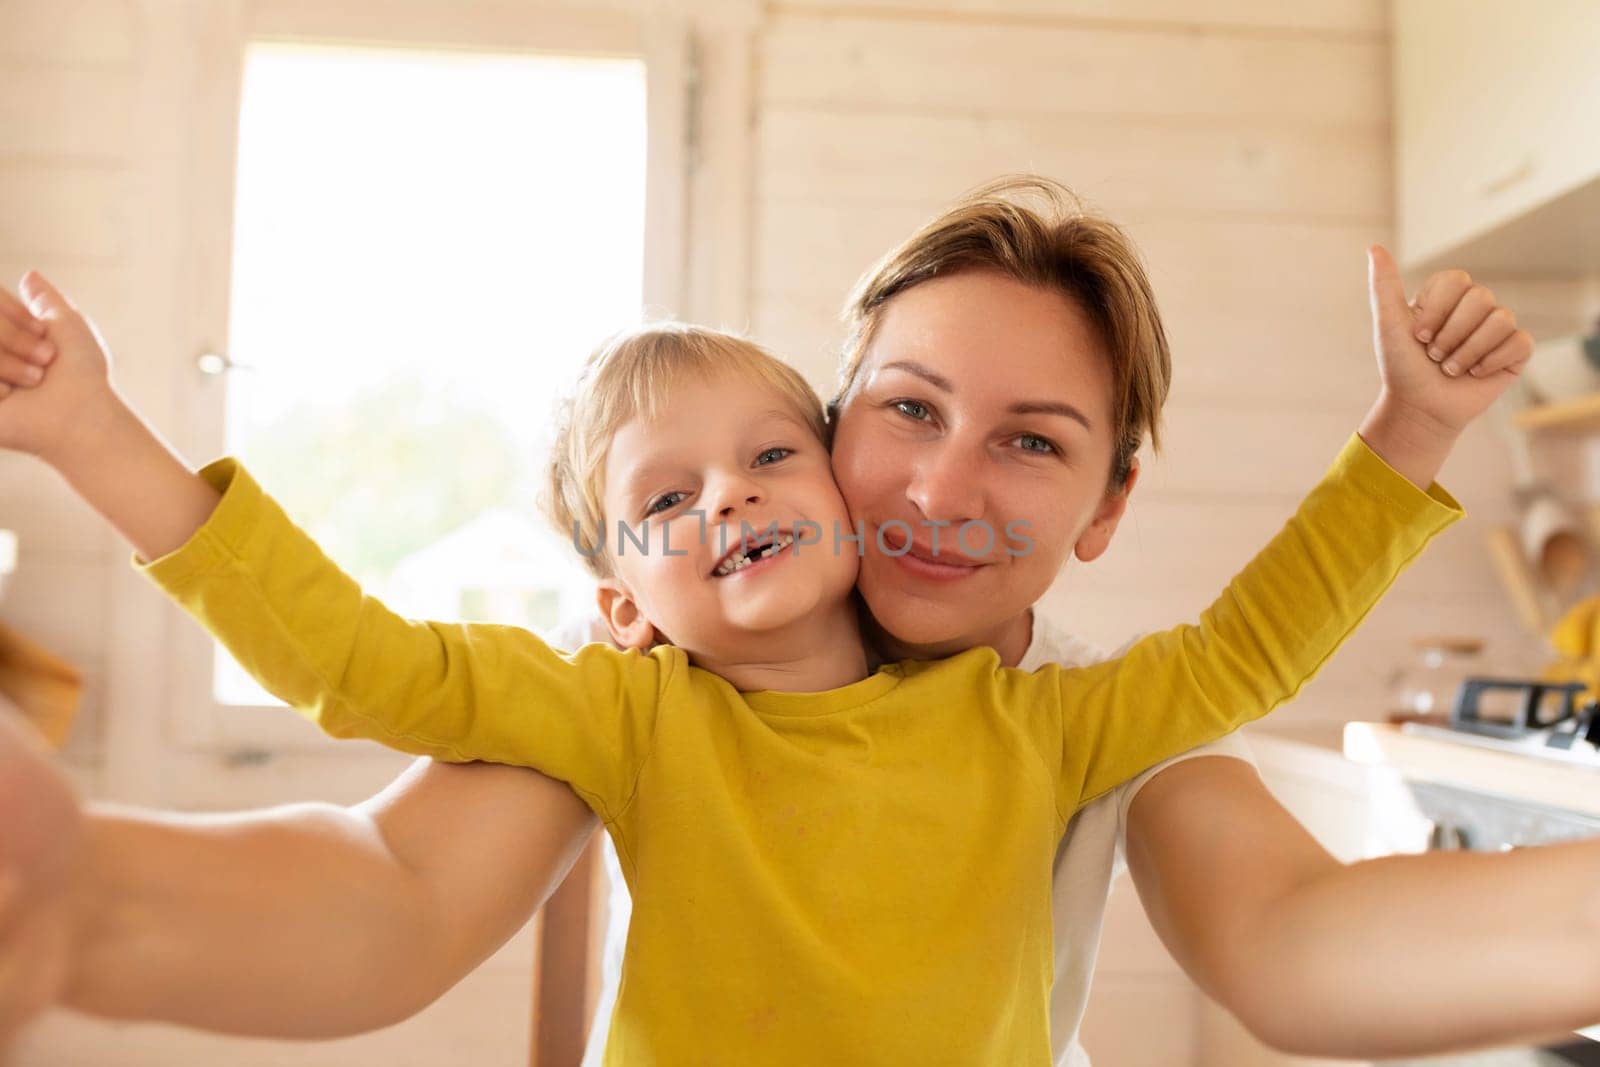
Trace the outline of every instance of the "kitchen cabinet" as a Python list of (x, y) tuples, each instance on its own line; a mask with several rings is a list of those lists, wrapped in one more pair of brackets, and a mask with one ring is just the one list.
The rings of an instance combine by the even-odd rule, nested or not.
[(1400, 254), (1408, 269), (1434, 269), (1447, 261), (1477, 273), (1586, 273), (1600, 270), (1600, 5), (1590, 0), (1542, 0), (1534, 5), (1501, 3), (1496, 0), (1395, 0), (1393, 38), (1397, 195)]

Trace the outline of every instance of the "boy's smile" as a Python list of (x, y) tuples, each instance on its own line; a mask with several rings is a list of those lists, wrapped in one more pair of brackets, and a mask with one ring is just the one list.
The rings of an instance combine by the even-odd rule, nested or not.
[(729, 372), (708, 380), (686, 377), (676, 382), (654, 419), (634, 418), (618, 428), (606, 456), (602, 493), (606, 540), (616, 575), (602, 583), (601, 607), (620, 643), (636, 648), (668, 640), (742, 688), (829, 689), (862, 678), (865, 664), (850, 598), (858, 567), (857, 543), (835, 541), (835, 530), (848, 535), (852, 526), (832, 475), (827, 450), (791, 402), (765, 383)]

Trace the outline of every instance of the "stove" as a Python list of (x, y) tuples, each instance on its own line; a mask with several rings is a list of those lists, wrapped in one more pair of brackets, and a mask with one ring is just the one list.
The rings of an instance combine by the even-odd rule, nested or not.
[(1400, 727), (1404, 732), (1521, 755), (1600, 768), (1600, 702), (1579, 702), (1587, 687), (1581, 683), (1557, 683), (1514, 679), (1474, 678), (1462, 683), (1446, 726), (1407, 722)]

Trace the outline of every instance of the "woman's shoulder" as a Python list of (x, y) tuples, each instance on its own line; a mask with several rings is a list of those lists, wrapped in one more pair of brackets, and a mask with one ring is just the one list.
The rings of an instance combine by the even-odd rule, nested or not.
[(1111, 656), (1097, 645), (1061, 627), (1036, 611), (1033, 620), (1032, 635), (1028, 647), (1018, 665), (1018, 669), (1031, 672), (1052, 665), (1070, 668), (1081, 667), (1100, 662)]

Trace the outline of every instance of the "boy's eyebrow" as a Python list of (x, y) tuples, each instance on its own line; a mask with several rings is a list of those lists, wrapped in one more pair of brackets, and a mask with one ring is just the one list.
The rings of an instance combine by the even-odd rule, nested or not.
[[(629, 469), (621, 482), (624, 496), (630, 498), (643, 490), (643, 485), (656, 479), (662, 469), (672, 467), (671, 463), (653, 457)], [(794, 412), (781, 408), (773, 408), (760, 413), (751, 422), (758, 423), (773, 420), (783, 421), (797, 428), (812, 432), (807, 423)]]
[(787, 422), (801, 428), (809, 429), (806, 423), (793, 412), (782, 408), (774, 408), (766, 411), (757, 416), (757, 420), (779, 420)]
[[(1093, 428), (1091, 421), (1079, 408), (1064, 402), (1031, 400), (1016, 402), (1008, 406), (1007, 411), (1012, 414), (1041, 414), (1062, 416), (1078, 422), (1087, 430), (1092, 432)], [(896, 369), (919, 377), (935, 388), (947, 393), (953, 392), (954, 388), (949, 379), (921, 363), (908, 360), (896, 360), (884, 364), (878, 369), (883, 370)]]
[(658, 477), (657, 471), (661, 469), (667, 464), (650, 461), (645, 461), (630, 469), (622, 482), (623, 496), (630, 498), (642, 491), (644, 485)]

